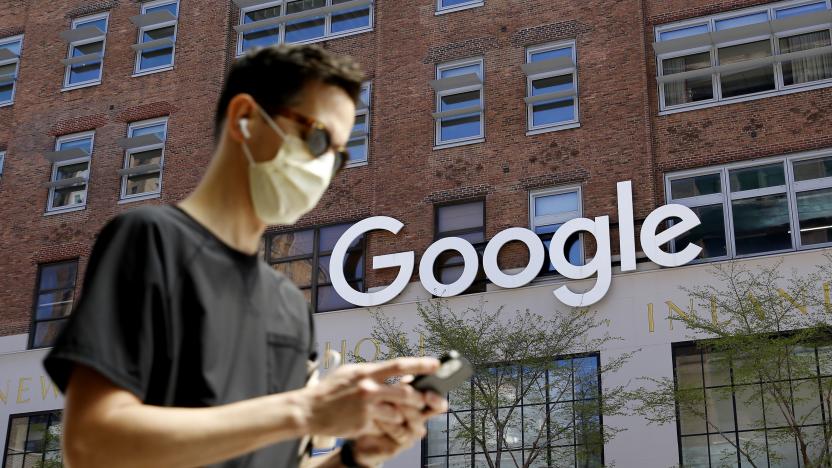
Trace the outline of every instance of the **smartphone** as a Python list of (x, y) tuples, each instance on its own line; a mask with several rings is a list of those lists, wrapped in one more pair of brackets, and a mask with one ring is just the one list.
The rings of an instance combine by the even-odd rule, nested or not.
[(468, 380), (473, 374), (473, 368), (470, 362), (457, 351), (453, 350), (440, 357), (440, 368), (433, 374), (417, 375), (411, 383), (412, 386), (418, 390), (423, 391), (431, 390), (443, 396)]

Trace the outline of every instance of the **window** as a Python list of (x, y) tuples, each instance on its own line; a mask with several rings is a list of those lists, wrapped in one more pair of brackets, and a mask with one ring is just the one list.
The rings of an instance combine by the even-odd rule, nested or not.
[(56, 338), (66, 324), (73, 305), (78, 260), (71, 261), (39, 265), (37, 284), (37, 292), (34, 309), (32, 331), (29, 338), (30, 348), (38, 348), (52, 346)]
[(721, 259), (806, 248), (822, 247), (832, 245), (832, 155), (828, 151), (804, 154), (752, 163), (745, 163), (669, 175), (666, 184), (668, 201), (690, 207), (702, 221), (700, 225), (675, 240), (681, 249), (690, 242), (703, 248), (700, 259)]
[(59, 138), (56, 143), (56, 151), (47, 154), (46, 158), (52, 162), (52, 170), (51, 181), (48, 185), (49, 191), (47, 211), (66, 211), (83, 208), (86, 203), (87, 189), (89, 174), (89, 166), (94, 136), (92, 132), (64, 136)]
[(436, 111), (432, 115), (435, 121), (435, 145), (441, 146), (463, 142), (480, 142), (484, 136), (483, 111), (483, 64), (482, 59), (474, 59), (439, 65), (436, 71), (436, 80), (432, 81), (431, 85), (436, 92)]
[(7, 105), (13, 103), (17, 80), (23, 35), (9, 38), (0, 38), (0, 105)]
[(574, 43), (566, 44), (538, 46), (526, 50), (526, 63), (522, 68), (527, 77), (527, 95), (526, 99), (528, 126), (529, 131), (545, 129), (574, 128), (578, 122), (576, 57)]
[(131, 17), (131, 21), (139, 28), (138, 42), (131, 47), (137, 52), (135, 67), (135, 74), (169, 69), (173, 67), (177, 27), (178, 9), (178, 1), (162, 0), (142, 3), (141, 15)]
[[(266, 235), (266, 258), (275, 270), (283, 273), (299, 287), (317, 312), (324, 312), (355, 307), (338, 295), (331, 283), (331, 278), (329, 270), (330, 256), (336, 242), (352, 224), (348, 223), (290, 232)], [(345, 278), (355, 290), (363, 291), (364, 285), (365, 248), (364, 237), (360, 236), (349, 248), (344, 263)]]
[(108, 27), (108, 14), (104, 14), (86, 17), (73, 20), (71, 29), (61, 33), (61, 37), (69, 43), (68, 57), (62, 61), (66, 67), (63, 88), (69, 88), (100, 83), (102, 78), (103, 58), (105, 50), (105, 40)]
[(27, 467), (53, 467), (62, 466), (61, 442), (62, 434), (62, 410), (57, 410), (21, 415), (11, 415), (9, 420), (7, 440), (7, 451), (4, 461), (4, 466), (8, 468)]
[(441, 13), (460, 10), (475, 7), (484, 5), (484, 0), (437, 0), (437, 13)]
[[(566, 222), (572, 219), (581, 217), (582, 208), (580, 187), (538, 190), (530, 194), (530, 207), (531, 229), (541, 237), (547, 252), (555, 231)], [(565, 247), (566, 257), (571, 264), (578, 265), (583, 264), (583, 254), (582, 241), (580, 233), (574, 233), (568, 240)], [(555, 274), (554, 265), (550, 262), (543, 266), (542, 274)]]
[(367, 162), (368, 157), (370, 122), (370, 83), (362, 85), (359, 103), (357, 104), (357, 108), (354, 126), (347, 145), (347, 150), (349, 154), (349, 158), (348, 165), (358, 165)]
[(832, 84), (832, 42), (830, 38), (830, 21), (832, 17), (827, 1), (804, 2), (800, 3), (791, 1), (693, 20), (657, 28), (655, 48), (659, 73), (658, 79), (662, 110), (690, 107), (705, 103), (723, 102), (750, 96), (766, 96), (821, 83)]
[(6, 155), (5, 151), (0, 151), (0, 178), (1, 180), (4, 172), (5, 153)]
[[(501, 456), (503, 466), (557, 467), (603, 467), (603, 446), (601, 442), (601, 416), (598, 398), (600, 389), (599, 354), (559, 358), (548, 370), (525, 369), (515, 365), (500, 366), (490, 370), (496, 377), (487, 379), (500, 383), (499, 395), (507, 394), (507, 401), (519, 400), (518, 404), (498, 409), (498, 418), (506, 418), (509, 407), (515, 407), (506, 425)], [(463, 427), (475, 425), (477, 435), (488, 435), (485, 446), (495, 451), (490, 457), (494, 461), (497, 444), (493, 418), (487, 411), (470, 407), (470, 401), (482, 401), (483, 396), (473, 384), (462, 388), (468, 395), (454, 398), (454, 392), (449, 395), (450, 412), (431, 418), (427, 425), (428, 434), (423, 443), (422, 467), (479, 467), (488, 466), (482, 444), (459, 432)], [(534, 454), (535, 441), (537, 447), (544, 447)], [(511, 461), (512, 454), (517, 461)]]
[(234, 28), (238, 33), (237, 55), (241, 55), (253, 47), (274, 45), (282, 43), (312, 42), (372, 30), (373, 0), (252, 0), (236, 0), (237, 5), (241, 7), (240, 24)]
[(121, 178), (121, 199), (127, 199), (158, 194), (160, 190), (168, 117), (163, 118), (131, 123), (128, 128), (128, 137), (118, 142), (126, 149), (123, 169), (119, 171)]
[[(435, 240), (447, 237), (458, 237), (469, 241), (476, 249), (481, 260), (486, 243), (485, 234), (485, 201), (479, 200), (435, 206)], [(450, 250), (444, 252), (438, 257), (434, 267), (434, 275), (441, 284), (452, 284), (461, 277), (464, 269), (464, 264), (462, 255), (456, 251)], [(473, 284), (463, 294), (486, 291), (486, 278), (480, 266), (479, 271)]]
[[(829, 425), (829, 403), (822, 401), (820, 387), (827, 388), (830, 373), (829, 359), (832, 349), (828, 346), (806, 346), (795, 349), (795, 359), (799, 359), (801, 371), (812, 368), (807, 374), (799, 373), (785, 365), (783, 372), (784, 380), (776, 382), (765, 381), (742, 374), (743, 379), (731, 372), (731, 364), (725, 356), (700, 350), (696, 345), (686, 343), (673, 345), (674, 367), (677, 389), (703, 392), (702, 411), (677, 405), (677, 430), (680, 446), (680, 461), (683, 466), (711, 467), (732, 466), (749, 466), (747, 458), (722, 436), (721, 432), (744, 448), (755, 447), (759, 450), (750, 450), (756, 466), (769, 466), (798, 467), (799, 452), (795, 438), (788, 433), (783, 413), (770, 396), (772, 386), (781, 386), (793, 406), (794, 413), (803, 429), (804, 436), (811, 436), (805, 442), (811, 447), (821, 448), (824, 438), (824, 426)], [(705, 414), (708, 422), (698, 415)]]

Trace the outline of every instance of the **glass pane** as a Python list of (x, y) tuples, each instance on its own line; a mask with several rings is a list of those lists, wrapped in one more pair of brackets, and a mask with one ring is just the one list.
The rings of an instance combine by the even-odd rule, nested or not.
[[(246, 33), (242, 35), (242, 50), (245, 51), (254, 47), (263, 47), (271, 45), (276, 45), (279, 41), (279, 26), (273, 25), (261, 29), (257, 29)], [(246, 12), (243, 19), (245, 24), (276, 17), (280, 15), (281, 5)]]
[(64, 288), (73, 288), (75, 284), (77, 268), (77, 262), (69, 262), (65, 263), (52, 265), (45, 265), (41, 267), (40, 290)]
[(716, 30), (721, 30), (764, 22), (768, 21), (768, 13), (766, 12), (752, 14), (715, 21)]
[(20, 454), (18, 455), (10, 455), (6, 457), (6, 461), (5, 468), (22, 468), (23, 466), (24, 454)]
[(825, 442), (824, 431), (823, 426), (816, 426), (814, 427), (809, 427), (801, 429), (805, 441), (807, 445), (807, 452), (811, 460), (816, 460), (829, 459), (821, 456), (823, 455)]
[(13, 41), (15, 42), (6, 43), (2, 45), (0, 45), (0, 49), (4, 49), (8, 50), (14, 54), (19, 55), (20, 55), (21, 47), (20, 49), (21, 42), (19, 41)]
[(479, 105), (480, 101), (480, 91), (477, 90), (472, 91), (442, 96), (440, 100), (440, 111), (447, 111), (466, 108)]
[(86, 184), (82, 184), (66, 188), (55, 189), (52, 202), (52, 207), (55, 208), (67, 206), (84, 204), (86, 199)]
[(534, 104), (532, 108), (532, 124), (534, 127), (576, 120), (574, 98), (571, 97), (552, 101), (546, 101)]
[(727, 243), (725, 235), (725, 221), (722, 204), (718, 204), (691, 208), (700, 220), (701, 224), (677, 237), (674, 241), (674, 250), (678, 251), (684, 248), (691, 243), (704, 249), (697, 258), (701, 259), (727, 256)]
[(819, 391), (819, 382), (815, 379), (807, 379), (809, 380), (792, 381), (792, 396), (794, 408), (794, 413), (797, 423), (800, 425), (821, 424), (822, 420), (822, 404)]
[[(721, 74), (720, 77), (723, 97), (727, 98), (770, 90), (775, 88), (773, 65), (768, 64), (749, 70)], [(724, 65), (772, 56), (771, 45), (769, 40), (755, 42), (727, 47), (718, 49), (719, 64)]]
[(682, 451), (682, 459), (683, 465), (687, 468), (710, 468), (708, 454), (708, 442), (706, 436), (695, 436), (691, 437), (681, 437)]
[(277, 261), (282, 258), (308, 254), (311, 255), (313, 251), (314, 230), (305, 230), (303, 231), (298, 231), (277, 235), (271, 238), (270, 257), (272, 261)]
[(89, 26), (95, 27), (104, 32), (106, 32), (107, 28), (107, 18), (101, 18), (93, 20), (85, 21), (80, 21), (74, 25), (74, 29), (79, 29), (85, 27), (91, 27)]
[(312, 273), (312, 258), (289, 262), (279, 263), (272, 265), (275, 270), (284, 274), (299, 287), (306, 287), (311, 285)]
[[(784, 84), (787, 86), (832, 78), (832, 53), (824, 54), (784, 61), (782, 64)], [(779, 39), (782, 54), (813, 49), (830, 45), (830, 30), (824, 30)]]
[(368, 130), (367, 123), (367, 114), (360, 114), (355, 117), (355, 121), (352, 132), (365, 132)]
[(771, 467), (798, 467), (798, 455), (795, 437), (785, 430), (768, 431), (769, 462)]
[(446, 445), (447, 439), (447, 414), (441, 414), (429, 419), (427, 425), (427, 456), (442, 455), (447, 454), (447, 449)]
[(790, 225), (787, 198), (785, 194), (781, 194), (733, 201), (732, 203), (736, 250), (737, 255), (750, 254), (788, 249), (792, 247), (790, 233)]
[(88, 173), (88, 161), (56, 167), (56, 175), (54, 181), (80, 177), (87, 177)]
[(480, 112), (466, 116), (449, 118), (442, 118), (440, 126), (440, 141), (448, 141), (460, 139), (477, 137), (481, 135), (481, 121), (482, 115)]
[(0, 102), (4, 102), (11, 101), (12, 99), (14, 87), (14, 83), (4, 84), (0, 85)]
[(26, 443), (26, 451), (37, 451), (39, 452), (43, 450), (44, 436), (48, 424), (49, 414), (42, 414), (34, 415), (29, 417), (29, 431)]
[(469, 74), (476, 74), (481, 77), (481, 65), (477, 63), (477, 64), (466, 65), (452, 68), (444, 69), (440, 71), (440, 78), (448, 78), (454, 76), (459, 76)]
[[(316, 17), (306, 18), (286, 23), (285, 30), (285, 39), (287, 43), (295, 42), (313, 39), (321, 37), (325, 34), (325, 17)], [(286, 9), (287, 14), (291, 14), (323, 7), (326, 6), (326, 0), (298, 0), (287, 4)]]
[(168, 11), (175, 16), (177, 15), (177, 1), (172, 3), (158, 6), (145, 9), (144, 12), (147, 13), (152, 13), (161, 11), (165, 10)]
[(800, 229), (801, 241), (803, 245), (809, 245), (832, 242), (832, 188), (827, 189), (797, 193), (796, 198)]
[(740, 453), (741, 457), (741, 466), (746, 467), (752, 466), (749, 460), (753, 462), (753, 466), (762, 467), (767, 467), (767, 450), (765, 436), (765, 431), (751, 431), (747, 432), (741, 432), (738, 434), (740, 447), (744, 450)]
[(531, 88), (532, 96), (535, 96), (555, 92), (568, 91), (573, 89), (573, 74), (566, 74), (568, 75), (555, 76), (533, 80)]
[(427, 458), (425, 462), (425, 468), (447, 468), (447, 458), (448, 457), (444, 456), (437, 457)]
[(785, 185), (785, 175), (782, 163), (776, 163), (776, 164), (733, 170), (729, 172), (729, 178), (731, 190), (733, 192)]
[(480, 201), (475, 202), (456, 204), (437, 207), (437, 233), (440, 234), (446, 232), (465, 229), (480, 228), (484, 228), (484, 204)]
[(780, 405), (787, 405), (791, 404), (773, 396), (778, 395), (786, 395), (787, 399), (790, 391), (790, 386), (789, 382), (778, 382), (774, 383), (764, 383), (762, 394), (767, 428), (787, 427), (787, 420)]
[(90, 154), (91, 150), (92, 139), (88, 137), (84, 138), (72, 140), (65, 140), (60, 142), (59, 146), (59, 150), (65, 150), (75, 148), (79, 148)]
[(164, 141), (166, 134), (166, 123), (161, 123), (159, 124), (151, 125), (139, 127), (131, 127), (129, 134), (131, 137), (144, 136), (142, 135), (154, 134)]
[(142, 70), (159, 67), (170, 65), (172, 63), (173, 51), (172, 47), (162, 47), (164, 48), (146, 50), (141, 53), (140, 68)]
[(548, 370), (549, 378), (549, 402), (558, 402), (569, 401), (573, 399), (573, 392), (572, 369), (571, 360), (561, 360), (555, 362), (554, 366)]
[[(337, 241), (352, 224), (342, 224), (320, 228), (320, 241), (319, 252), (327, 252), (333, 249)], [(363, 237), (363, 235), (355, 240), (350, 245), (350, 247), (357, 247)]]
[[(582, 244), (581, 238), (579, 233), (575, 233), (570, 236), (567, 239), (564, 246), (564, 254), (566, 259), (573, 265), (583, 265)], [(545, 263), (543, 269), (545, 273), (553, 274), (557, 273), (554, 264), (550, 261)], [(546, 226), (536, 228), (536, 232), (544, 232), (550, 229), (553, 231), (560, 227), (561, 223), (556, 225)], [(551, 237), (547, 237), (543, 242), (545, 250), (548, 253), (551, 243)]]
[(551, 457), (554, 467), (570, 467), (574, 466), (576, 456), (575, 451), (576, 451), (574, 446), (565, 446), (561, 447), (551, 447)]
[(810, 180), (819, 178), (832, 177), (832, 157), (826, 157), (820, 158), (798, 161), (793, 163), (794, 181), (799, 181)]
[(66, 325), (68, 319), (60, 319), (58, 320), (53, 320), (46, 322), (37, 323), (35, 332), (34, 347), (41, 347), (52, 346), (62, 330)]
[(578, 201), (578, 192), (566, 192), (564, 193), (536, 196), (534, 198), (534, 216), (538, 216), (558, 214), (571, 212), (575, 212), (579, 210)]
[(596, 398), (598, 393), (598, 367), (596, 357), (584, 357), (582, 358), (575, 358), (573, 361), (574, 385), (575, 399), (581, 399)]
[(158, 192), (160, 189), (160, 172), (153, 172), (145, 174), (128, 176), (126, 183), (126, 195), (134, 195)]
[(663, 41), (707, 33), (708, 31), (708, 27), (707, 23), (702, 25), (699, 25), (682, 28), (669, 31), (661, 32), (659, 36), (661, 41)]
[(134, 153), (130, 153), (129, 168), (151, 164), (161, 164), (162, 152), (162, 148), (152, 150)]
[[(457, 281), (461, 277), (464, 270), (464, 266), (453, 266), (449, 267), (444, 267), (440, 268), (437, 280), (444, 285), (449, 285)], [(435, 291), (437, 293), (441, 291)]]
[(36, 312), (36, 319), (41, 320), (45, 319), (65, 317), (69, 315), (72, 307), (73, 299), (73, 289), (65, 289), (39, 294)]
[(548, 60), (559, 57), (567, 57), (571, 59), (573, 55), (571, 47), (562, 48), (531, 53), (529, 62), (536, 62)]
[[(364, 262), (363, 252), (359, 251), (354, 251), (348, 253), (345, 259), (344, 266), (344, 271), (347, 281), (352, 282), (363, 278)], [(319, 258), (319, 272), (318, 281), (326, 283), (332, 282), (329, 267), (331, 256), (323, 256)]]
[[(670, 106), (699, 101), (713, 99), (713, 84), (712, 75), (707, 75), (664, 83), (664, 97), (666, 106)], [(702, 53), (662, 60), (662, 71), (664, 76), (711, 67), (711, 60), (710, 51)]]
[(471, 441), (466, 437), (462, 426), (457, 419), (458, 418), (464, 421), (466, 426), (470, 426), (470, 422), (471, 412), (459, 412), (449, 415), (449, 453), (471, 453)]
[[(342, 298), (341, 297), (332, 286), (324, 286), (318, 288), (318, 296), (317, 309), (319, 312), (343, 309), (356, 307)], [(362, 282), (350, 283), (353, 288), (359, 291), (363, 289)]]
[(705, 385), (708, 387), (726, 385), (730, 384), (730, 372), (728, 359), (724, 355), (717, 353), (704, 353), (704, 371)]
[(735, 397), (737, 412), (737, 419), (738, 429), (741, 430), (764, 428), (764, 422), (763, 409), (761, 395), (761, 387), (758, 385), (743, 385), (735, 388)]
[(738, 466), (737, 451), (735, 447), (731, 442), (735, 442), (734, 440), (730, 441), (726, 440), (725, 436), (733, 438), (735, 434), (732, 433), (724, 435), (710, 435), (709, 438), (711, 466), (715, 467), (724, 468), (734, 467)]
[(777, 10), (775, 16), (778, 18), (782, 18), (804, 14), (818, 11), (822, 11), (826, 9), (826, 2), (819, 2), (817, 3), (813, 3), (811, 4)]
[(25, 455), (24, 462), (24, 468), (43, 468), (43, 454), (39, 452), (37, 453), (30, 453)]
[(713, 174), (709, 174), (679, 179), (675, 179), (670, 182), (671, 194), (671, 199), (680, 199), (712, 194), (721, 193), (721, 178), (718, 172)]
[(90, 54), (102, 52), (104, 43), (102, 41), (85, 44), (73, 46), (71, 57), (77, 57)]
[(574, 429), (573, 406), (570, 401), (565, 403), (558, 403), (550, 406), (550, 421), (549, 426), (551, 443), (553, 446), (570, 445), (574, 445)]
[(706, 395), (707, 415), (709, 423), (714, 424), (719, 431), (734, 431), (734, 412), (731, 392), (729, 387), (724, 388), (706, 389)]
[(166, 38), (173, 38), (175, 34), (175, 26), (171, 25), (171, 26), (164, 27), (145, 31), (143, 33), (143, 38), (142, 42), (149, 42), (155, 40)]
[(675, 368), (676, 372), (677, 384), (680, 389), (693, 388), (702, 388), (702, 376), (701, 357), (699, 351), (693, 347), (687, 349), (678, 351), (675, 360)]
[(353, 139), (349, 140), (346, 148), (348, 152), (349, 156), (348, 162), (358, 162), (367, 160), (367, 137), (360, 137)]
[[(504, 440), (504, 447), (509, 448), (517, 448), (522, 447), (522, 426), (520, 405), (512, 408), (498, 409), (498, 417), (501, 423), (505, 423), (503, 436)], [(508, 456), (508, 454), (504, 452), (504, 455)]]
[[(47, 429), (45, 440), (45, 449), (51, 451), (60, 450), (61, 446), (61, 440), (63, 432), (62, 424), (59, 415), (53, 414), (50, 420), (50, 424)], [(47, 452), (47, 457), (50, 457), (50, 453), (54, 454), (54, 452)]]
[(832, 346), (821, 346), (817, 348), (819, 367), (821, 375), (832, 375)]
[[(353, 9), (345, 10), (333, 14), (331, 20), (331, 30), (333, 34), (362, 28), (370, 27), (370, 9), (365, 6)], [(337, 3), (335, 0), (333, 4)]]
[(25, 444), (28, 427), (28, 422), (29, 418), (25, 416), (21, 417), (15, 417), (12, 419), (9, 431), (9, 441), (7, 449), (7, 453), (16, 453), (23, 452), (25, 448)]
[(69, 84), (75, 84), (90, 81), (96, 81), (100, 79), (101, 75), (101, 62), (97, 60), (91, 63), (74, 65), (70, 67)]
[[(679, 415), (680, 419), (679, 424), (682, 435), (707, 433), (704, 402), (700, 398), (689, 403), (679, 404)], [(701, 404), (693, 403), (700, 400)], [(701, 394), (702, 390), (696, 390)]]

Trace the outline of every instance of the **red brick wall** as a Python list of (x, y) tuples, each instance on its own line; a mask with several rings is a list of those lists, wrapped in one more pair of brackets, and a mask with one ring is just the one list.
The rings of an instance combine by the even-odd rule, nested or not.
[[(663, 200), (663, 172), (832, 145), (828, 112), (832, 90), (825, 89), (658, 117), (655, 59), (651, 47), (654, 25), (761, 3), (757, 1), (638, 0), (484, 0), (486, 6), (435, 16), (435, 0), (376, 0), (374, 31), (323, 42), (328, 49), (356, 56), (372, 81), (370, 164), (345, 170), (315, 210), (300, 221), (299, 226), (354, 221), (372, 215), (390, 215), (406, 223), (399, 235), (373, 234), (368, 242), (370, 256), (414, 249), (418, 256), (433, 240), (433, 203), (477, 197), (486, 199), (486, 237), (510, 226), (528, 226), (528, 190), (556, 185), (582, 185), (584, 216), (610, 215), (614, 227), (616, 221), (615, 182), (633, 179), (636, 219), (641, 219)], [(225, 70), (234, 58), (238, 12), (230, 1), (182, 0), (174, 68), (170, 71), (131, 79), (135, 55), (130, 48), (138, 33), (128, 18), (139, 13), (139, 4), (132, 0), (36, 2), (6, 0), (0, 11), (0, 37), (26, 32), (15, 105), (0, 109), (0, 148), (8, 147), (0, 195), (0, 336), (28, 331), (37, 263), (79, 257), (82, 275), (92, 240), (103, 223), (114, 215), (137, 204), (117, 205), (123, 152), (114, 142), (126, 135), (127, 121), (170, 115), (161, 198), (144, 203), (172, 203), (184, 197), (198, 181), (212, 151), (212, 114)], [(561, 40), (576, 40), (581, 127), (526, 137), (525, 78), (521, 70), (526, 46)], [(438, 62), (477, 56), (484, 57), (485, 143), (433, 151), (434, 92), (429, 85)], [(94, 128), (96, 133), (86, 210), (44, 217), (50, 166), (41, 154), (53, 149), (55, 135)], [(70, 17), (102, 10), (111, 11), (102, 85), (61, 93), (66, 45), (57, 34), (69, 27)], [(511, 246), (500, 261), (504, 266), (519, 266), (527, 254)], [(367, 271), (369, 287), (391, 280), (395, 273)]]

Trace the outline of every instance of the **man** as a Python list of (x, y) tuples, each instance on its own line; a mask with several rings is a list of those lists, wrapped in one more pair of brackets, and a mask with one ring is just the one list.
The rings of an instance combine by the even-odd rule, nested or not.
[(117, 216), (103, 228), (93, 248), (81, 295), (68, 324), (43, 363), (48, 374), (66, 396), (63, 445), (65, 463), (71, 468), (120, 467), (172, 467), (277, 468), (297, 466), (307, 447), (298, 440), (307, 435), (336, 436), (351, 439), (344, 449), (302, 463), (314, 466), (371, 466), (391, 457), (424, 436), (426, 419), (447, 409), (445, 400), (437, 395), (419, 393), (406, 384), (386, 385), (388, 377), (436, 371), (439, 362), (431, 358), (408, 358), (382, 363), (342, 366), (314, 386), (306, 386), (308, 358), (314, 359), (314, 334), (307, 302), (297, 287), (259, 258), (258, 249), (266, 224), (291, 224), (315, 206), (345, 157), (344, 148), (352, 128), (362, 75), (352, 60), (334, 56), (315, 46), (261, 48), (238, 60), (231, 69), (219, 101), (215, 120), (218, 145), (202, 180), (194, 192), (179, 204), (137, 208)]

